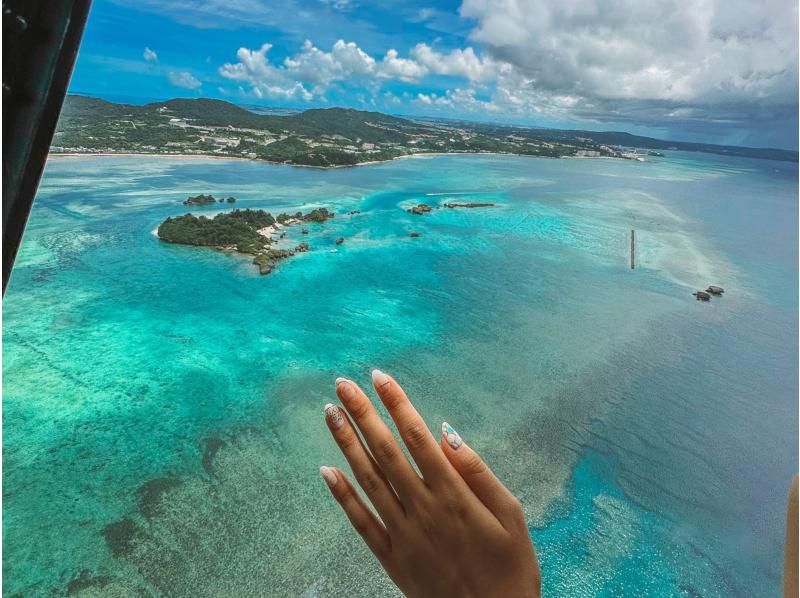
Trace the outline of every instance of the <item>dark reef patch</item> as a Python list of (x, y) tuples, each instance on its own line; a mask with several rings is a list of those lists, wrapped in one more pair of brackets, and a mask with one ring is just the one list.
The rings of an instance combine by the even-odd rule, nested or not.
[(103, 528), (102, 533), (109, 549), (114, 557), (118, 557), (123, 556), (129, 552), (136, 529), (134, 522), (128, 518), (124, 518), (121, 520), (110, 524)]
[(204, 470), (210, 475), (214, 475), (213, 464), (214, 459), (218, 451), (226, 445), (226, 442), (222, 439), (216, 436), (210, 436), (205, 439), (203, 443), (203, 455), (201, 463)]
[(164, 493), (180, 485), (181, 481), (175, 478), (157, 478), (148, 481), (139, 488), (136, 492), (137, 503), (140, 511), (144, 517), (149, 518), (156, 514), (158, 511), (161, 499)]
[(69, 582), (67, 586), (67, 592), (69, 595), (73, 595), (90, 588), (104, 588), (110, 582), (110, 578), (107, 576), (93, 576), (91, 572), (85, 569), (80, 571), (78, 575)]

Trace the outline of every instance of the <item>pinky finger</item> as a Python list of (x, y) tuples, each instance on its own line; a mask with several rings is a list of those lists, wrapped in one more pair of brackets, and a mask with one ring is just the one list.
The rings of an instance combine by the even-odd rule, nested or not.
[(320, 474), (334, 497), (345, 512), (352, 526), (361, 537), (369, 548), (381, 563), (390, 551), (390, 542), (388, 534), (383, 524), (365, 504), (346, 476), (336, 468), (322, 466), (320, 470)]

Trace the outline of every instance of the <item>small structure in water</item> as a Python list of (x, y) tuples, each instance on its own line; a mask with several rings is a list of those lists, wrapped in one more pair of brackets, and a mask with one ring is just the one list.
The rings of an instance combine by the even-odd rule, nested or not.
[(710, 285), (706, 290), (706, 292), (712, 294), (716, 295), (720, 295), (724, 293), (724, 289), (718, 286)]
[(708, 301), (711, 299), (711, 295), (709, 293), (702, 291), (698, 291), (692, 294), (696, 297), (697, 301)]

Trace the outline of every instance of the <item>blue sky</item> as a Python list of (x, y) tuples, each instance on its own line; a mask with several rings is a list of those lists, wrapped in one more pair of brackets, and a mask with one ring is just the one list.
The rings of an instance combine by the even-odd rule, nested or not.
[(421, 115), (595, 130), (620, 130), (663, 138), (743, 145), (797, 148), (798, 104), (797, 5), (790, 0), (621, 0), (472, 0), (436, 2), (388, 0), (368, 3), (357, 0), (141, 0), (134, 2), (94, 0), (70, 91), (126, 101), (190, 97), (220, 97), (240, 104), (300, 108), (342, 106), (406, 115)]

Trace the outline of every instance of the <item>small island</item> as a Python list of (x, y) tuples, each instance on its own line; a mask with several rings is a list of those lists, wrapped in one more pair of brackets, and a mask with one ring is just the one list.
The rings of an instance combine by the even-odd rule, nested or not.
[(466, 203), (447, 203), (443, 204), (443, 207), (451, 209), (456, 208), (473, 208), (490, 207), (494, 207), (496, 204), (492, 203), (468, 202)]
[(412, 207), (407, 210), (410, 213), (417, 215), (421, 215), (432, 211), (434, 209), (427, 204), (422, 203)]
[(185, 205), (199, 205), (214, 204), (217, 200), (211, 195), (200, 194), (196, 196), (191, 196), (182, 202)]
[(191, 213), (176, 217), (169, 217), (157, 228), (157, 234), (160, 240), (170, 243), (214, 248), (225, 251), (231, 251), (254, 256), (253, 261), (262, 275), (270, 274), (279, 261), (310, 249), (308, 243), (301, 243), (293, 249), (270, 247), (278, 241), (273, 236), (277, 234), (279, 241), (285, 234), (283, 227), (304, 222), (323, 222), (335, 216), (325, 208), (318, 208), (304, 215), (300, 211), (293, 215), (283, 213), (275, 217), (263, 210), (236, 210), (218, 214), (213, 218), (202, 216), (195, 216)]
[(191, 196), (182, 202), (185, 205), (200, 205), (213, 204), (217, 202), (222, 203), (236, 203), (236, 198), (232, 196), (225, 198), (221, 198), (218, 200), (212, 195), (200, 194), (196, 196)]
[(493, 207), (497, 204), (491, 203), (469, 202), (465, 203), (445, 203), (438, 207), (433, 207), (427, 204), (422, 203), (405, 210), (409, 213), (417, 215), (423, 215), (441, 207), (450, 209), (461, 208), (472, 208)]

